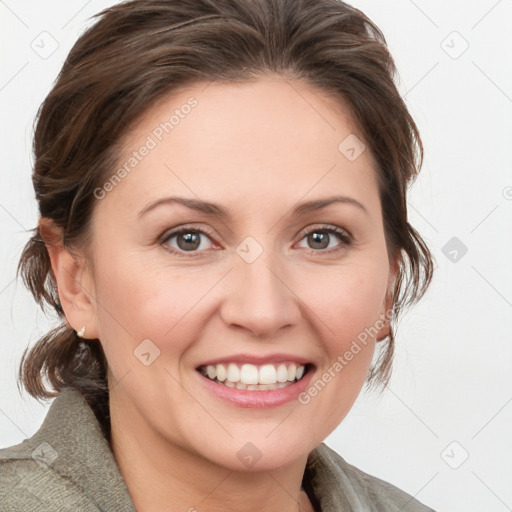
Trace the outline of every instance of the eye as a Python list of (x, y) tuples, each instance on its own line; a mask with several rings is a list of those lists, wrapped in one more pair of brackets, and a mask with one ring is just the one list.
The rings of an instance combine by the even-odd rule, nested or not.
[(352, 237), (348, 232), (341, 228), (333, 226), (322, 226), (308, 229), (303, 235), (301, 242), (304, 240), (308, 246), (304, 248), (310, 249), (314, 252), (324, 252), (329, 253), (344, 249), (352, 243)]
[(182, 228), (166, 233), (161, 240), (166, 249), (172, 253), (182, 255), (186, 253), (192, 256), (200, 255), (201, 252), (210, 248), (213, 244), (209, 233), (201, 229), (189, 227), (182, 227)]
[[(164, 234), (160, 241), (166, 250), (174, 254), (192, 256), (201, 256), (201, 253), (210, 249), (215, 245), (212, 239), (213, 234), (203, 229), (185, 226)], [(305, 240), (307, 246), (299, 245), (307, 249), (314, 253), (325, 253), (336, 252), (344, 249), (352, 243), (352, 236), (345, 230), (335, 226), (324, 225), (324, 226), (310, 228), (302, 235), (301, 242)]]

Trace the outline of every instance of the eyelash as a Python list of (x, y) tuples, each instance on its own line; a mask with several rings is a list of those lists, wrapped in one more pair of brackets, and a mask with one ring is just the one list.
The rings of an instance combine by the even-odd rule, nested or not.
[[(185, 233), (199, 233), (204, 235), (211, 239), (215, 234), (207, 229), (203, 229), (190, 226), (185, 226), (176, 230), (166, 233), (160, 238), (160, 242), (168, 252), (179, 256), (192, 257), (200, 257), (204, 251), (187, 251), (177, 250), (169, 246), (168, 243), (171, 239)], [(310, 228), (303, 233), (299, 241), (301, 241), (310, 234), (316, 232), (322, 232), (337, 235), (341, 242), (342, 247), (333, 248), (326, 250), (304, 249), (310, 254), (320, 254), (318, 253), (328, 254), (341, 251), (343, 247), (347, 247), (351, 245), (353, 241), (352, 236), (345, 230), (331, 225), (322, 225), (324, 226)]]

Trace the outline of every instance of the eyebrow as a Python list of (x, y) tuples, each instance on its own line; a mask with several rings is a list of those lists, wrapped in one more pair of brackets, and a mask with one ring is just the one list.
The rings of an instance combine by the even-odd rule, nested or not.
[[(195, 199), (172, 196), (159, 199), (149, 203), (139, 212), (138, 216), (140, 217), (152, 210), (164, 204), (180, 204), (189, 208), (213, 217), (226, 218), (231, 217), (228, 211), (219, 205), (213, 203)], [(292, 216), (303, 216), (314, 211), (320, 210), (334, 203), (339, 203), (353, 205), (368, 215), (369, 213), (362, 203), (353, 198), (346, 196), (332, 196), (328, 198), (304, 202), (296, 206), (292, 209)]]

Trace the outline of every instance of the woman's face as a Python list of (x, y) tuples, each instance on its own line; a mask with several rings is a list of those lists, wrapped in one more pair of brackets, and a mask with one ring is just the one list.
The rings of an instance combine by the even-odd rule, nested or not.
[(377, 339), (381, 337), (388, 304), (385, 299), (393, 278), (386, 248), (376, 173), (370, 152), (357, 140), (354, 126), (342, 107), (315, 89), (301, 83), (271, 78), (244, 85), (199, 84), (156, 104), (131, 131), (111, 180), (99, 191), (93, 219), (92, 260), (88, 284), (93, 297), (94, 315), (86, 328), (99, 336), (108, 361), (112, 408), (123, 412), (116, 420), (129, 427), (143, 444), (180, 450), (234, 470), (278, 468), (308, 455), (341, 421), (352, 406), (366, 378)]

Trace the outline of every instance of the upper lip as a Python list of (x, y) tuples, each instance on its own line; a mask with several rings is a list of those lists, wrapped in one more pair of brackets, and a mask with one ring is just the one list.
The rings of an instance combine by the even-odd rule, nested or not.
[(296, 355), (281, 353), (277, 353), (275, 354), (263, 355), (237, 354), (213, 359), (203, 362), (196, 367), (198, 368), (205, 366), (229, 363), (248, 364), (259, 365), (286, 362), (291, 362), (303, 365), (309, 364), (312, 362), (305, 358)]

